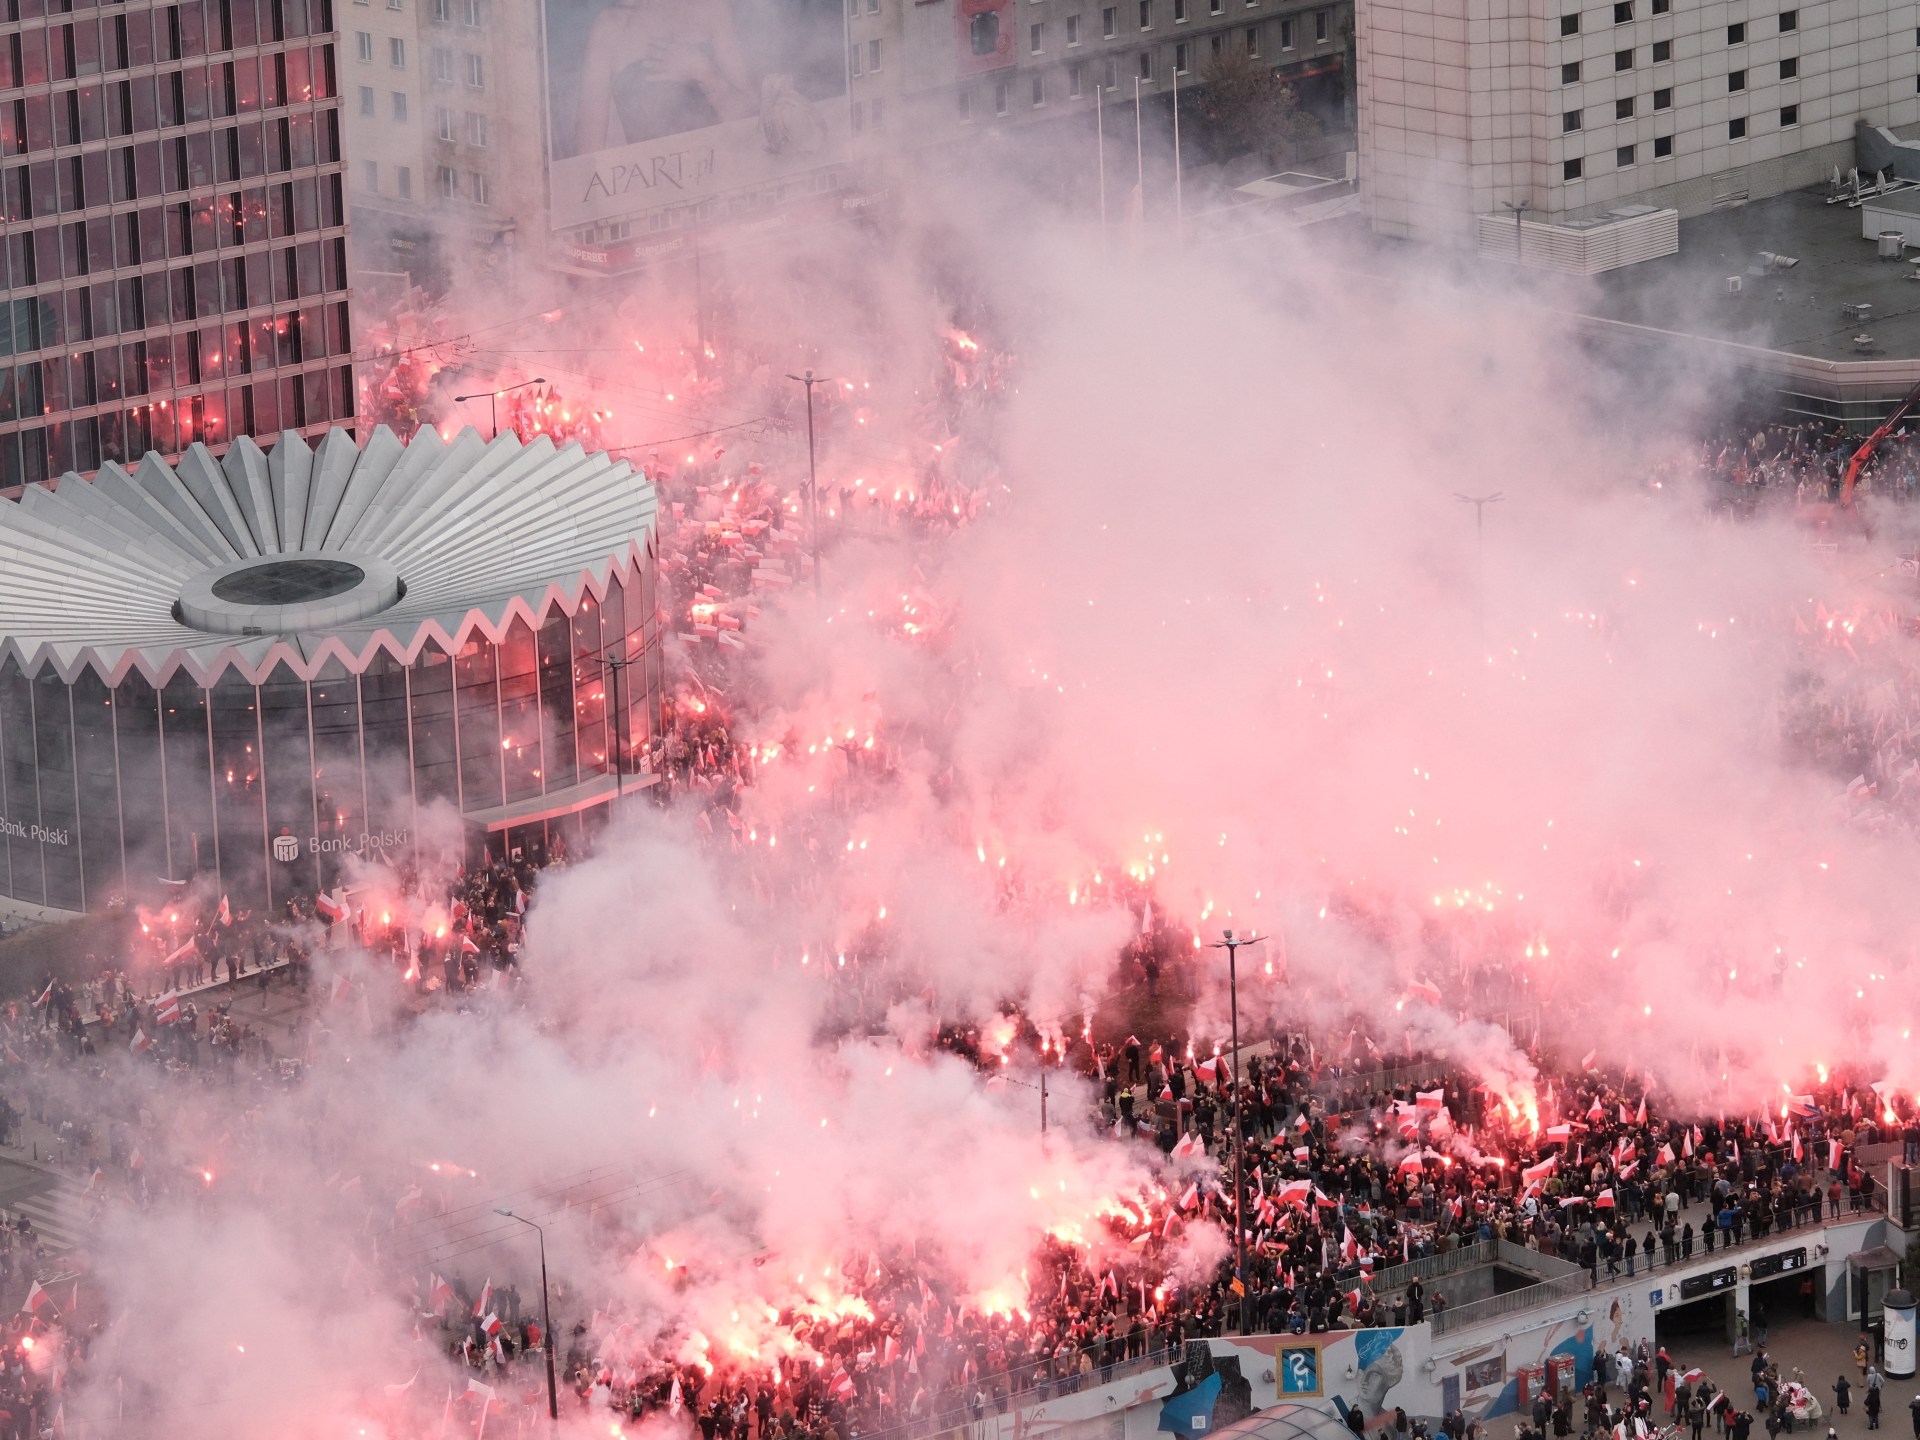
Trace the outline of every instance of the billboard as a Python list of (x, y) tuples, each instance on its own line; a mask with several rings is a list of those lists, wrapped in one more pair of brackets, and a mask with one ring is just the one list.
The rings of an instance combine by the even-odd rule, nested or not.
[(846, 158), (849, 134), (847, 96), (848, 44), (843, 0), (543, 0), (547, 58), (552, 226), (562, 230), (602, 221), (644, 218), (648, 212), (778, 185)]

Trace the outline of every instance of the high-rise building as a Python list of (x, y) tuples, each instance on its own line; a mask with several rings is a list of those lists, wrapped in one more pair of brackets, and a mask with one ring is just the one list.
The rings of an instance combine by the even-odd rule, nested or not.
[(1891, 127), (1920, 121), (1920, 5), (1913, 0), (1836, 0), (1803, 9), (1795, 0), (1360, 0), (1357, 10), (1360, 92), (1359, 150), (1363, 197), (1377, 232), (1470, 245), (1480, 230), (1475, 217), (1504, 216), (1523, 206), (1529, 219), (1583, 221), (1632, 204), (1670, 208), (1686, 216), (1803, 186), (1853, 164), (1855, 120)]
[(541, 235), (544, 225), (541, 184), (541, 44), (538, 5), (510, 0), (338, 0), (349, 215), (353, 236), (352, 268), (378, 292), (381, 275), (399, 276), (437, 291), (456, 278), (447, 247), (498, 264), (504, 248)]
[(355, 415), (333, 0), (132, 0), (109, 8), (89, 0), (0, 0), (0, 184), (4, 188), (7, 325), (0, 329), (0, 486), (13, 486), (202, 442), (219, 449), (241, 434), (318, 433)]

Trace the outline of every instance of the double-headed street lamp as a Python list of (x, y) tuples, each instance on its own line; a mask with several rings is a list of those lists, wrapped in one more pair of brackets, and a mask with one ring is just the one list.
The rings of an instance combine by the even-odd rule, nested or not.
[(539, 1237), (542, 1287), (542, 1321), (550, 1420), (558, 1421), (557, 1386), (554, 1353), (556, 1341), (552, 1326), (543, 1230), (539, 1224), (516, 1214), (511, 1208), (495, 1207), (495, 1213), (535, 1229)]
[(536, 377), (530, 380), (491, 391), (454, 396), (455, 404), (484, 397), (490, 400), (491, 439), (498, 436), (497, 407), (497, 398), (519, 389), (546, 383), (545, 377)]
[(1237, 1015), (1237, 949), (1259, 943), (1263, 937), (1237, 938), (1232, 929), (1223, 930), (1223, 940), (1212, 944), (1207, 948), (1227, 949), (1229, 957), (1231, 1030), (1231, 1050), (1229, 1069), (1233, 1084), (1232, 1101), (1234, 1172), (1235, 1281), (1240, 1293), (1240, 1334), (1245, 1335), (1251, 1331), (1251, 1304), (1246, 1265), (1244, 1216), (1243, 1212), (1245, 1136), (1243, 1126), (1241, 1085), (1238, 1074), (1239, 1049)]
[(803, 375), (788, 374), (787, 378), (803, 384), (806, 390), (807, 424), (809, 469), (809, 496), (815, 597), (818, 606), (821, 592), (819, 504), (817, 486), (813, 392), (815, 384), (828, 383), (825, 377), (817, 377), (809, 368)]

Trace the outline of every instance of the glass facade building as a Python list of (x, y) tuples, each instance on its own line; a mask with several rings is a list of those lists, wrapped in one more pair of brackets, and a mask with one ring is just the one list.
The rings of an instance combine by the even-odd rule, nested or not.
[(0, 324), (0, 486), (11, 487), (154, 452), (174, 454), (199, 441), (220, 448), (240, 435), (322, 430), (355, 414), (333, 0), (125, 0), (0, 0), (0, 282), (7, 294), (6, 324)]
[[(287, 435), (270, 461), (245, 438), (220, 462), (196, 449), (174, 470), (153, 457), (132, 476), (117, 467), (0, 505), (0, 894), (31, 905), (77, 910), (207, 875), (239, 906), (273, 906), (341, 884), (353, 857), (404, 858), (430, 811), (464, 820), (469, 842), (591, 810), (645, 783), (660, 701), (660, 617), (652, 552), (653, 488), (621, 462), (506, 436), (487, 444), (471, 431), (448, 443), (427, 429), (404, 448), (383, 428), (362, 452), (340, 431), (313, 450)], [(214, 519), (182, 537), (173, 574), (157, 589), (150, 559), (186, 491), (240, 537), (229, 542)], [(327, 629), (310, 623), (324, 605), (348, 615), (363, 588), (373, 612)], [(91, 612), (41, 581), (60, 574), (97, 599)], [(458, 515), (435, 511), (437, 494), (460, 497)]]

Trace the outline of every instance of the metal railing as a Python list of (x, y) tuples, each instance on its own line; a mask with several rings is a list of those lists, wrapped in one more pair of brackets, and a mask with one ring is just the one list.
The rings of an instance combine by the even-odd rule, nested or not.
[(1493, 1262), (1497, 1255), (1496, 1242), (1476, 1242), (1445, 1252), (1440, 1252), (1377, 1271), (1372, 1279), (1372, 1289), (1376, 1295), (1387, 1295), (1401, 1291), (1413, 1280), (1426, 1280)]
[(1585, 1271), (1548, 1280), (1510, 1292), (1452, 1306), (1428, 1316), (1432, 1335), (1436, 1339), (1495, 1319), (1586, 1294), (1591, 1286)]

